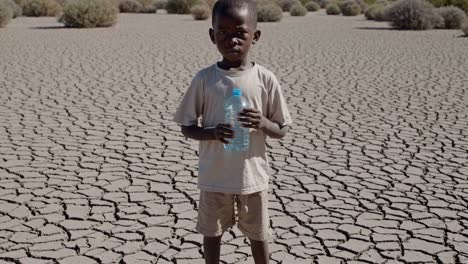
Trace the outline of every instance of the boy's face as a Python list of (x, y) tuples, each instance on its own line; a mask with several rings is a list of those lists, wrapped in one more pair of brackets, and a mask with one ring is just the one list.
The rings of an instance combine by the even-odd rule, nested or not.
[(213, 20), (213, 28), (209, 30), (210, 37), (212, 41), (216, 45), (224, 60), (234, 63), (238, 63), (246, 60), (249, 51), (252, 45), (254, 45), (260, 36), (260, 31), (256, 29), (256, 23), (252, 21), (248, 13), (248, 7), (242, 8), (234, 8), (221, 13), (222, 14), (216, 14)]

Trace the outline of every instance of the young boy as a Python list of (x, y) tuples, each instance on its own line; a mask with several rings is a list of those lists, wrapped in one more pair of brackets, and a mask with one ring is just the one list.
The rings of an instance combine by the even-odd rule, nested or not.
[[(198, 186), (200, 191), (197, 231), (204, 235), (203, 244), (206, 263), (219, 263), (221, 235), (236, 223), (235, 207), (237, 207), (238, 228), (250, 239), (253, 258), (256, 264), (269, 263), (268, 238), (269, 232), (268, 195), (269, 167), (266, 154), (265, 136), (279, 139), (285, 136), (292, 122), (279, 84), (275, 76), (265, 68), (249, 60), (248, 54), (251, 47), (259, 40), (261, 33), (256, 27), (257, 19), (255, 0), (219, 0), (214, 5), (212, 15), (212, 27), (209, 31), (210, 38), (222, 56), (222, 60), (198, 72), (192, 81), (173, 119), (181, 125), (183, 136), (200, 141)], [(232, 89), (238, 87), (242, 90), (242, 96), (249, 102), (249, 108), (243, 109), (238, 118), (242, 125), (250, 129), (250, 145), (246, 152), (225, 152), (222, 144), (229, 144), (229, 140), (235, 136), (229, 124), (224, 124), (224, 103), (232, 94)], [(197, 122), (201, 116), (201, 125)]]

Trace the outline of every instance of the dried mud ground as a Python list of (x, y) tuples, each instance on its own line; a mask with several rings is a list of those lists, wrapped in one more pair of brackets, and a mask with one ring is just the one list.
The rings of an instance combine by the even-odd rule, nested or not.
[[(215, 62), (220, 57), (208, 37), (209, 21), (195, 21), (188, 15), (128, 15), (120, 15), (118, 24), (111, 28), (85, 29), (65, 29), (52, 18), (17, 18), (0, 32), (0, 263), (42, 264), (47, 263), (81, 264), (96, 263), (202, 263), (201, 236), (194, 231), (197, 205), (197, 143), (183, 138), (172, 118), (176, 108), (191, 79), (198, 70)], [(264, 35), (251, 52), (254, 60), (270, 69), (278, 76), (295, 122), (285, 139), (268, 141), (272, 171), (270, 196), (271, 236), (271, 263), (468, 263), (468, 41), (459, 30), (392, 31), (387, 24), (367, 21), (362, 17), (328, 17), (323, 11), (298, 18), (286, 15), (280, 23), (258, 24)], [(222, 263), (253, 263), (248, 243), (235, 227), (223, 236)]]

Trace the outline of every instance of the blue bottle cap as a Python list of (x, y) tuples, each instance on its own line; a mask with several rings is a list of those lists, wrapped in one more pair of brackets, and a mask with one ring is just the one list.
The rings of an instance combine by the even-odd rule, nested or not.
[(242, 96), (242, 90), (239, 88), (234, 88), (232, 92), (232, 95), (235, 96)]

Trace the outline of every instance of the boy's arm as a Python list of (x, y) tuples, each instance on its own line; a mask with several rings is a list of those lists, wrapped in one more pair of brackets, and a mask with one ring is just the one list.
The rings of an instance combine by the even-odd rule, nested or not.
[(283, 138), (289, 130), (289, 126), (281, 126), (280, 124), (271, 121), (262, 115), (258, 109), (252, 108), (244, 108), (239, 114), (239, 119), (243, 124), (244, 127), (258, 129), (262, 130), (265, 134), (272, 138), (279, 139)]
[(183, 125), (181, 129), (184, 136), (193, 139), (201, 141), (208, 140), (218, 140), (225, 144), (230, 143), (225, 139), (229, 138), (233, 138), (233, 132), (230, 128), (230, 124), (219, 124), (215, 127), (209, 128), (204, 128), (197, 126), (199, 125), (184, 126)]

